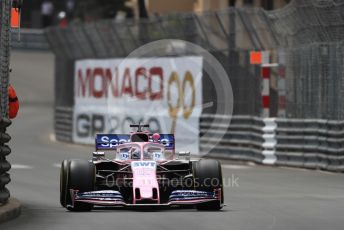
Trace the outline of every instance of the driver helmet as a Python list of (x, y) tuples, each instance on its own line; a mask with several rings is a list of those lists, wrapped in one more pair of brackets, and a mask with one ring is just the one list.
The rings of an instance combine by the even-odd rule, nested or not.
[(130, 151), (132, 159), (140, 159), (141, 157), (141, 155), (139, 149), (135, 148), (132, 148)]

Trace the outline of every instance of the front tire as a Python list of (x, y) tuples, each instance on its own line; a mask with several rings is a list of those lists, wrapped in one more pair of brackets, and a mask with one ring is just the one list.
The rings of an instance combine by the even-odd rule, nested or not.
[(73, 211), (89, 211), (93, 209), (93, 204), (83, 203), (79, 202), (75, 202), (73, 207), (72, 204), (72, 200), (70, 192), (70, 189), (77, 190), (80, 192), (94, 191), (95, 177), (95, 165), (91, 162), (84, 160), (71, 160), (68, 165), (67, 176), (66, 191), (65, 189), (66, 195), (66, 206), (68, 210)]
[(223, 188), (222, 173), (221, 166), (220, 162), (215, 160), (209, 159), (202, 159), (195, 163), (193, 169), (195, 189), (201, 191), (212, 192), (216, 189), (221, 189), (221, 201), (217, 201), (198, 204), (196, 207), (199, 210), (219, 210), (222, 208), (224, 199), (223, 194)]
[(67, 175), (68, 175), (67, 171), (69, 162), (68, 160), (64, 160), (61, 164), (60, 175), (60, 203), (62, 207), (66, 207), (66, 197), (67, 193), (66, 189), (67, 183)]

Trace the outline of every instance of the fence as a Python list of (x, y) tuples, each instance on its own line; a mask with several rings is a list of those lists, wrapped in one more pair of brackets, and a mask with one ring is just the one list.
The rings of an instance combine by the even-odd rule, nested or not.
[(0, 205), (7, 202), (10, 195), (9, 191), (5, 187), (10, 181), (10, 177), (8, 173), (7, 173), (11, 167), (9, 163), (6, 159), (6, 157), (11, 151), (9, 147), (5, 144), (10, 140), (10, 136), (6, 132), (6, 128), (12, 123), (7, 119), (8, 113), (8, 95), (9, 73), (10, 47), (10, 17), (11, 1), (7, 0), (3, 0), (0, 4), (1, 25), (0, 26), (0, 106), (0, 160)]
[(344, 32), (344, 1), (339, 0), (299, 0), (291, 2), (288, 6), (283, 9), (266, 13), (276, 38), (279, 42), (279, 46), (287, 50), (286, 78), (287, 84), (287, 101), (286, 105), (287, 109), (288, 117), (295, 118), (301, 118), (342, 120), (344, 116), (343, 103), (340, 99), (343, 95), (342, 87), (344, 75), (344, 67), (343, 63), (344, 57), (343, 40)]
[[(224, 66), (230, 78), (235, 99), (234, 110), (236, 114), (256, 115), (260, 115), (261, 104), (259, 87), (260, 81), (259, 67), (255, 66), (249, 65), (249, 51), (255, 49), (256, 42), (245, 39), (240, 39), (249, 34), (250, 26), (245, 21), (249, 14), (260, 14), (262, 10), (227, 9), (229, 10), (218, 12), (209, 12), (202, 14), (177, 14), (161, 17), (157, 17), (141, 21), (133, 21), (117, 22), (109, 20), (105, 20), (88, 23), (72, 23), (68, 28), (61, 28), (55, 27), (47, 29), (47, 38), (56, 56), (57, 65), (60, 67), (57, 71), (65, 73), (71, 76), (70, 64), (64, 65), (59, 63), (71, 63), (75, 60), (91, 58), (106, 58), (125, 57), (137, 48), (149, 42), (161, 39), (179, 39), (188, 41), (199, 45), (206, 49), (217, 58), (220, 63)], [(70, 106), (72, 100), (66, 97), (61, 101), (61, 95), (73, 95), (73, 86), (58, 91), (59, 102), (58, 106)], [(233, 32), (236, 36), (234, 44), (228, 44)], [(234, 17), (238, 26), (232, 28), (230, 19)], [(162, 52), (154, 54), (157, 56), (173, 55), (173, 53), (166, 53)], [(265, 41), (264, 46), (273, 46)], [(57, 79), (58, 85), (64, 80)], [(181, 55), (188, 55), (188, 53), (184, 53)], [(66, 77), (59, 74), (61, 78)]]
[[(57, 62), (89, 58), (125, 57), (136, 48), (151, 41), (167, 38), (171, 39), (175, 38), (192, 42), (209, 50), (226, 68), (234, 90), (234, 114), (241, 115), (260, 116), (261, 111), (259, 67), (250, 65), (249, 60), (249, 52), (253, 50), (271, 50), (275, 53), (282, 48), (286, 53), (286, 74), (287, 88), (286, 113), (289, 118), (305, 118), (342, 119), (344, 115), (344, 105), (339, 98), (343, 97), (342, 83), (344, 75), (343, 63), (344, 55), (343, 43), (344, 27), (344, 2), (329, 0), (294, 0), (285, 8), (273, 11), (266, 11), (256, 8), (230, 8), (226, 10), (214, 12), (174, 14), (160, 17), (153, 17), (147, 20), (118, 22), (107, 20), (88, 23), (75, 22), (65, 29), (55, 27), (47, 30), (47, 37), (57, 58)], [(281, 102), (271, 99), (270, 106), (272, 111), (277, 111)], [(66, 99), (59, 106), (70, 105), (70, 101)], [(70, 89), (66, 89), (60, 94), (71, 94)], [(274, 62), (280, 62), (275, 54), (272, 58)]]
[[(227, 133), (210, 153), (233, 159), (248, 160), (260, 163), (307, 167), (342, 171), (343, 149), (340, 144), (343, 127), (340, 121), (344, 116), (344, 103), (341, 99), (344, 95), (343, 86), (344, 80), (344, 1), (332, 0), (294, 0), (285, 8), (273, 11), (266, 11), (255, 8), (230, 9), (213, 12), (173, 14), (161, 17), (153, 17), (146, 20), (117, 22), (112, 20), (105, 20), (88, 23), (75, 22), (66, 28), (49, 28), (46, 32), (47, 38), (56, 56), (56, 98), (55, 127), (58, 140), (73, 141), (68, 125), (73, 123), (71, 116), (74, 104), (74, 84), (70, 77), (74, 75), (74, 61), (80, 59), (125, 57), (137, 48), (149, 42), (161, 39), (181, 39), (200, 45), (212, 53), (225, 68), (232, 84), (234, 99), (234, 115)], [(286, 90), (286, 101), (279, 101), (277, 96), (270, 99), (270, 109), (277, 114), (281, 105), (285, 105), (287, 120), (282, 118), (266, 120), (259, 118), (262, 109), (260, 67), (250, 65), (249, 53), (253, 50), (270, 50), (272, 54), (271, 61), (285, 66)], [(210, 111), (203, 111), (201, 122), (201, 135), (210, 128), (209, 124), (215, 115)], [(201, 136), (201, 151), (210, 151), (209, 147)], [(276, 94), (276, 82), (270, 87), (270, 94)], [(275, 55), (281, 51), (285, 54), (285, 61)], [(153, 55), (162, 56), (172, 54), (160, 52)], [(217, 132), (212, 133), (216, 142)], [(178, 53), (183, 56), (189, 53)], [(216, 124), (221, 128), (224, 124)], [(213, 95), (203, 95), (208, 98)]]
[(298, 49), (291, 50), (289, 56), (289, 67), (287, 70), (287, 82), (289, 91), (287, 109), (292, 116), (298, 118), (317, 118), (341, 120), (344, 118), (344, 105), (341, 99), (344, 95), (343, 93), (344, 67), (343, 63), (344, 57), (344, 50), (343, 48), (344, 42), (333, 42), (335, 43), (312, 44)]

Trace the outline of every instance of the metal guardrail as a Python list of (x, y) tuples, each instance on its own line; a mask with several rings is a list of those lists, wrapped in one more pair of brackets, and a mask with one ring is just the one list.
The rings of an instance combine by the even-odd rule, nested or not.
[(55, 134), (56, 140), (70, 143), (73, 142), (73, 108), (69, 107), (56, 107), (55, 110), (54, 120), (55, 130)]
[(11, 32), (11, 44), (12, 48), (16, 49), (35, 50), (50, 50), (50, 46), (45, 35), (44, 30), (36, 29), (21, 29), (20, 31), (17, 29), (13, 29)]
[[(235, 116), (231, 118), (231, 123), (226, 133), (218, 144), (212, 150), (208, 149), (206, 144), (201, 140), (201, 152), (209, 152), (209, 155), (234, 160), (241, 160), (273, 165), (298, 167), (343, 172), (344, 170), (344, 121), (291, 119), (269, 118), (264, 119), (255, 117), (245, 116)], [(211, 130), (207, 130), (210, 126), (210, 122), (214, 115), (202, 115), (201, 122), (201, 136), (206, 132), (212, 132)], [(223, 124), (216, 124), (212, 127), (221, 127)], [(214, 141), (218, 141), (216, 135), (214, 131)]]
[(286, 165), (335, 171), (344, 171), (344, 121), (316, 120), (286, 119), (277, 119), (276, 121), (278, 125), (276, 131), (277, 135), (276, 156), (277, 158), (276, 165)]
[[(264, 122), (258, 118), (250, 116), (235, 116), (222, 119), (223, 123), (212, 123), (216, 115), (203, 114), (201, 118), (200, 127), (200, 151), (202, 155), (206, 153), (211, 156), (236, 160), (253, 161), (261, 164), (264, 158), (262, 153), (264, 140), (263, 137), (263, 132)], [(204, 136), (205, 133), (209, 134), (213, 136), (210, 141), (210, 145), (207, 137), (207, 141)], [(213, 143), (217, 143), (213, 149), (208, 149)], [(219, 133), (224, 136), (223, 137), (219, 136)], [(231, 123), (227, 129), (228, 123)], [(215, 127), (215, 131), (211, 129)], [(221, 138), (220, 142), (217, 138)], [(225, 126), (225, 129), (220, 129)]]

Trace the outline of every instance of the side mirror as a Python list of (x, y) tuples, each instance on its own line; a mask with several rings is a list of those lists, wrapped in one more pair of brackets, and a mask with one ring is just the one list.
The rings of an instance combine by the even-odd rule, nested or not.
[(93, 152), (92, 156), (93, 154), (93, 160), (97, 160), (101, 158), (105, 157), (105, 152)]
[(190, 160), (190, 151), (180, 151), (182, 152), (178, 152), (178, 160), (180, 157), (184, 157), (186, 160)]

